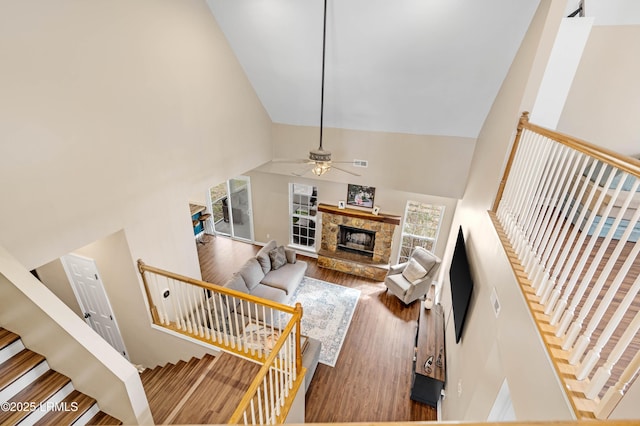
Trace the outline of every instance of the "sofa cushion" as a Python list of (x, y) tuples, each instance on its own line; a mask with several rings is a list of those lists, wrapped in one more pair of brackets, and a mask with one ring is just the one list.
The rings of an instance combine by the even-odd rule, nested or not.
[(242, 277), (250, 292), (257, 286), (264, 277), (264, 273), (260, 264), (256, 258), (251, 258), (244, 264), (238, 272)]
[(275, 271), (287, 263), (287, 258), (285, 252), (284, 246), (279, 246), (269, 252), (269, 256), (271, 261), (271, 269)]
[(260, 249), (256, 255), (256, 258), (260, 264), (262, 268), (264, 274), (268, 273), (272, 269), (271, 262), (269, 255), (270, 252), (278, 246), (275, 240), (270, 240), (264, 247)]
[(396, 274), (394, 275), (390, 275), (385, 278), (385, 285), (390, 289), (391, 289), (394, 294), (399, 295), (404, 295), (413, 285), (403, 277), (402, 274)]
[(303, 261), (298, 261), (294, 264), (288, 263), (277, 270), (273, 270), (266, 274), (262, 280), (261, 283), (268, 286), (277, 288), (285, 291), (287, 295), (290, 295), (299, 285), (303, 278), (307, 268), (307, 263)]
[(250, 293), (249, 289), (246, 284), (243, 278), (239, 273), (235, 273), (224, 285), (224, 287), (245, 293)]
[[(252, 295), (263, 298), (268, 299), (272, 301), (285, 304), (287, 303), (289, 298), (286, 291), (277, 288), (264, 285), (259, 285), (261, 286), (256, 287), (252, 293)], [(261, 309), (258, 310), (261, 311)]]
[(420, 265), (415, 259), (411, 258), (402, 273), (403, 277), (407, 279), (409, 282), (413, 283), (417, 281), (426, 276), (427, 272), (425, 268)]

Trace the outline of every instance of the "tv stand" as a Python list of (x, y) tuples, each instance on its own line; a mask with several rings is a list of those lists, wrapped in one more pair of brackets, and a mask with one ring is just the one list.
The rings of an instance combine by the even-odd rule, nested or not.
[(412, 382), (411, 396), (412, 400), (436, 407), (445, 383), (445, 357), (444, 322), (444, 313), (441, 304), (436, 304), (429, 311), (421, 306), (416, 339), (415, 357)]

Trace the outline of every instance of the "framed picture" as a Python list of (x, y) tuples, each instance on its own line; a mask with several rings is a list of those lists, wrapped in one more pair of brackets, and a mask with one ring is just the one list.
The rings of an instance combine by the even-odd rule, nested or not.
[(368, 208), (373, 208), (374, 206), (375, 188), (367, 186), (348, 184), (347, 203), (349, 205)]
[(342, 200), (338, 202), (338, 208), (341, 209), (345, 209), (346, 205), (345, 207), (345, 201)]
[(378, 215), (380, 210), (380, 207), (378, 206), (374, 206), (374, 207), (372, 211), (372, 212), (374, 215)]

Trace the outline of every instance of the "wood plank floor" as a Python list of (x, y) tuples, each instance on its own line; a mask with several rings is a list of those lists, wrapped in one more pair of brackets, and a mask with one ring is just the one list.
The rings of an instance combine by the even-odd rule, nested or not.
[[(396, 297), (385, 291), (385, 286), (381, 283), (318, 267), (314, 258), (298, 257), (308, 262), (307, 276), (358, 289), (361, 295), (337, 363), (333, 368), (322, 364), (318, 366), (311, 385), (306, 395), (306, 423), (355, 422), (427, 421), (438, 419), (434, 408), (410, 400), (411, 375), (417, 320), (421, 306), (418, 302), (405, 307)], [(203, 280), (222, 285), (246, 260), (257, 252), (260, 247), (220, 237), (205, 236), (205, 244), (197, 244)]]
[(144, 371), (141, 377), (154, 421), (158, 424), (226, 424), (260, 368), (258, 364), (224, 353), (216, 356), (206, 355), (201, 359), (193, 359), (188, 362), (182, 362)]

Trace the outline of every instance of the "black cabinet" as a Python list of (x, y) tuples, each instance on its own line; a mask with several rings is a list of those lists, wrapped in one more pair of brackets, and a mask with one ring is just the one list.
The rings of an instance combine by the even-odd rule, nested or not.
[(432, 310), (427, 310), (421, 307), (416, 339), (416, 352), (412, 383), (411, 396), (412, 400), (436, 407), (445, 383), (445, 352), (444, 329), (444, 314), (442, 306), (438, 304), (433, 306)]

